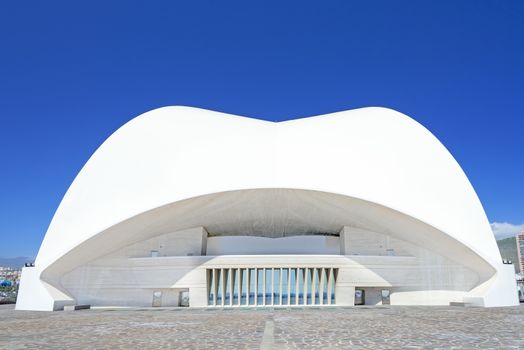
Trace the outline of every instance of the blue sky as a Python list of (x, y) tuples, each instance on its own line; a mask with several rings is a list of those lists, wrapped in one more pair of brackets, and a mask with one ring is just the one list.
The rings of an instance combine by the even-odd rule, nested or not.
[(34, 256), (55, 210), (72, 180), (96, 148), (119, 126), (145, 111), (167, 105), (187, 105), (277, 121), (367, 106), (383, 106), (396, 109), (413, 117), (433, 132), (448, 148), (465, 170), (482, 201), (490, 221), (518, 225), (524, 223), (524, 116), (522, 110), (524, 94), (524, 1), (413, 1), (332, 1), (318, 2), (176, 1), (3, 2), (0, 6), (0, 237), (3, 256)]

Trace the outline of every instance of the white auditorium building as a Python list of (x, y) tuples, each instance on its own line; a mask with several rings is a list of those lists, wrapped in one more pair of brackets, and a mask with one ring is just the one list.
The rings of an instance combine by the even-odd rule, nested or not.
[(54, 215), (33, 267), (24, 267), (16, 308), (20, 310), (61, 310), (67, 305), (150, 307), (154, 306), (227, 307), (311, 307), (366, 305), (446, 305), (463, 302), (486, 307), (518, 304), (513, 266), (503, 264), (483, 207), (466, 175), (447, 149), (423, 126), (399, 112), (383, 108), (365, 108), (276, 123), (188, 107), (165, 107), (148, 112), (123, 125), (98, 148), (73, 181)]

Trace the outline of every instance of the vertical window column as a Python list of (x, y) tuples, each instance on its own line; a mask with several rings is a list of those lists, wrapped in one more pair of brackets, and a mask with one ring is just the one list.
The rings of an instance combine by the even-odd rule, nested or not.
[(261, 306), (284, 305), (294, 306), (301, 305), (336, 305), (336, 284), (338, 268), (251, 268), (214, 268), (206, 270), (207, 302), (208, 306)]

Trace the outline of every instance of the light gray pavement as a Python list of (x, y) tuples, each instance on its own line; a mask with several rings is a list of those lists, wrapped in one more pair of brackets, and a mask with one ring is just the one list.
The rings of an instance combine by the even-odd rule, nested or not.
[(38, 312), (14, 311), (13, 306), (0, 305), (0, 349), (151, 349), (162, 348), (187, 349), (413, 349), (524, 349), (524, 306), (508, 308), (413, 307), (368, 307), (316, 309), (200, 310), (176, 309), (105, 309), (62, 312)]

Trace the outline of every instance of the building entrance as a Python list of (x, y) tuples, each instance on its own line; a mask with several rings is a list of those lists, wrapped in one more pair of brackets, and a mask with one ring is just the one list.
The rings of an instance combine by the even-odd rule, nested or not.
[(231, 306), (291, 306), (300, 305), (305, 306), (310, 305), (319, 306), (336, 305), (336, 283), (338, 272), (338, 268), (320, 267), (280, 267), (276, 268), (248, 267), (240, 268), (221, 268), (207, 269), (207, 284), (208, 306), (214, 307)]

